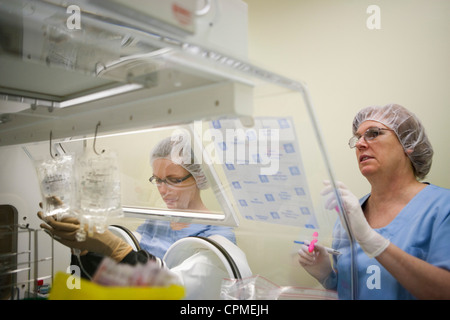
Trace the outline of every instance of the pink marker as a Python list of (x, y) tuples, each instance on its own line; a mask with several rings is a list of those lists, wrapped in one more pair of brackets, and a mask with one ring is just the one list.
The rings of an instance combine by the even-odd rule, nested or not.
[(314, 232), (313, 235), (313, 239), (309, 245), (308, 250), (309, 252), (313, 252), (314, 250), (315, 244), (318, 240), (318, 232)]

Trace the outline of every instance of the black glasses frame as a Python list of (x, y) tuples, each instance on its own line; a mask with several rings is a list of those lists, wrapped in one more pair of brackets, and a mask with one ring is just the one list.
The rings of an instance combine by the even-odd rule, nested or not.
[(158, 185), (162, 185), (160, 184), (164, 183), (167, 185), (173, 185), (171, 186), (177, 185), (181, 183), (186, 180), (192, 176), (192, 174), (188, 174), (188, 175), (182, 178), (171, 178), (161, 179), (153, 175), (153, 176), (149, 178), (149, 181), (153, 184)]

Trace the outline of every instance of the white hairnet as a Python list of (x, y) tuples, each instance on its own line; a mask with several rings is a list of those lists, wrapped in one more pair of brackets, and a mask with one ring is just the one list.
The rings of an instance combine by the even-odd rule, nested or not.
[[(384, 106), (370, 106), (363, 109), (358, 112), (353, 121), (353, 134), (355, 134), (362, 122), (370, 120), (380, 122), (395, 132), (402, 146), (405, 151), (408, 155), (412, 163), (416, 178), (422, 179), (428, 174), (432, 163), (433, 149), (429, 141), (424, 128), (417, 117), (411, 112), (405, 108), (397, 104), (391, 104)], [(408, 149), (413, 151), (410, 153), (406, 152)]]
[(195, 178), (198, 189), (205, 189), (209, 187), (208, 182), (200, 164), (196, 163), (195, 164), (194, 153), (191, 147), (191, 142), (189, 133), (181, 132), (174, 132), (171, 136), (160, 141), (152, 150), (150, 156), (150, 162), (152, 166), (155, 159), (167, 159), (181, 166), (189, 172)]

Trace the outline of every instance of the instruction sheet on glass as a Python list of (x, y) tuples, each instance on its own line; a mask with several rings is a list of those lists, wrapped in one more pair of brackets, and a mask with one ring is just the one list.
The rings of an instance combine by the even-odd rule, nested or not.
[(253, 126), (244, 126), (239, 119), (227, 119), (215, 120), (210, 123), (211, 129), (216, 131), (214, 142), (216, 152), (222, 159), (223, 168), (240, 213), (246, 219), (278, 224), (292, 225), (314, 229), (318, 228), (317, 222), (314, 212), (304, 169), (302, 163), (300, 149), (298, 145), (292, 119), (288, 118), (265, 118), (255, 118)]

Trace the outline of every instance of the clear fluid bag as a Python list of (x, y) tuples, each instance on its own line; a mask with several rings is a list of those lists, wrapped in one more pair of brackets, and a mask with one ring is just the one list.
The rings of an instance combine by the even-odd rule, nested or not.
[(74, 163), (74, 159), (72, 155), (63, 155), (47, 160), (35, 162), (35, 166), (43, 199), (42, 204), (43, 213), (44, 217), (55, 216), (59, 219), (66, 215), (69, 215), (73, 206), (75, 198), (75, 184), (73, 167)]
[(97, 154), (87, 152), (77, 159), (76, 170), (77, 180), (78, 212), (80, 223), (80, 229), (77, 235), (78, 241), (83, 241), (86, 236), (86, 232), (91, 236), (95, 232), (102, 233), (106, 230), (107, 224), (107, 219), (113, 217), (121, 217), (123, 214), (121, 203), (121, 194), (120, 173), (116, 154), (112, 152)]

